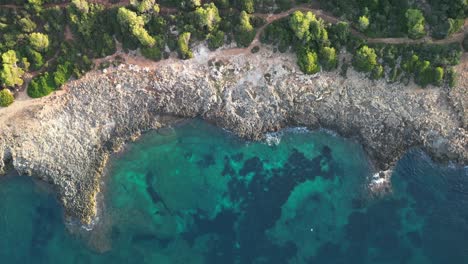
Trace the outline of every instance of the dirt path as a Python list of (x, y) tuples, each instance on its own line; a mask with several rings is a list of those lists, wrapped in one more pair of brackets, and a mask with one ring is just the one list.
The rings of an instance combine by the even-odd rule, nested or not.
[[(276, 14), (255, 13), (252, 15), (266, 19), (266, 24), (259, 28), (253, 41), (247, 49), (251, 48), (259, 43), (259, 38), (264, 29), (270, 24), (277, 20), (284, 18), (296, 11), (308, 12), (309, 11), (314, 13), (318, 17), (329, 23), (337, 23), (342, 21), (331, 14), (321, 9), (317, 2), (313, 1), (312, 3), (299, 5), (287, 11)], [(408, 38), (372, 38), (367, 36), (353, 28), (351, 28), (351, 33), (359, 37), (364, 39), (369, 43), (403, 44), (416, 44), (423, 43), (444, 44), (463, 41), (464, 35), (468, 33), (468, 19), (466, 19), (462, 30), (459, 32), (447, 38), (439, 40), (434, 39), (428, 36), (416, 40)], [(130, 4), (130, 0), (122, 0), (116, 3), (111, 3), (107, 0), (90, 0), (89, 3), (99, 3), (109, 8), (119, 6), (125, 6)], [(177, 8), (165, 7), (161, 7), (160, 13), (165, 14), (173, 14), (177, 12)], [(62, 8), (67, 6), (72, 2), (66, 2), (55, 4), (53, 3), (42, 5), (46, 7), (58, 6)], [(0, 5), (0, 7), (7, 8), (12, 8), (16, 9), (23, 8), (23, 6), (9, 4), (5, 5)]]
[[(367, 37), (362, 33), (353, 28), (350, 29), (351, 33), (364, 39), (369, 43), (403, 44), (433, 43), (436, 44), (444, 44), (463, 41), (465, 34), (468, 33), (468, 19), (466, 19), (462, 30), (457, 33), (452, 35), (448, 38), (437, 40), (427, 36), (427, 37), (420, 39), (415, 40), (408, 38), (375, 38)], [(259, 38), (261, 34), (265, 27), (277, 20), (281, 19), (288, 16), (296, 11), (309, 12), (309, 11), (315, 14), (316, 17), (320, 18), (326, 22), (335, 24), (342, 21), (331, 14), (321, 9), (311, 8), (310, 5), (301, 5), (284, 12), (277, 14), (268, 14), (256, 13), (252, 15), (266, 19), (266, 24), (259, 28), (256, 36), (251, 46), (258, 44)]]
[[(332, 15), (320, 9), (312, 8), (310, 4), (305, 4), (293, 8), (287, 11), (276, 14), (255, 13), (251, 15), (265, 19), (266, 23), (259, 28), (257, 30), (255, 37), (249, 46), (245, 48), (234, 48), (225, 50), (225, 55), (236, 55), (249, 53), (252, 48), (260, 44), (260, 37), (266, 27), (272, 23), (278, 20), (286, 17), (297, 11), (308, 12), (313, 12), (316, 17), (320, 18), (326, 22), (335, 24), (342, 21)], [(366, 36), (362, 33), (353, 28), (350, 28), (351, 33), (364, 39), (369, 43), (401, 44), (414, 44), (423, 43), (446, 44), (456, 42), (462, 43), (465, 33), (468, 32), (468, 20), (465, 20), (465, 24), (462, 31), (453, 35), (448, 38), (440, 40), (435, 40), (429, 37), (416, 40), (405, 38), (371, 38)]]
[[(337, 23), (341, 21), (329, 13), (320, 9), (317, 3), (303, 4), (281, 13), (275, 14), (255, 13), (251, 15), (265, 19), (266, 23), (258, 29), (254, 38), (250, 45), (244, 48), (232, 48), (221, 50), (222, 56), (229, 56), (243, 54), (249, 54), (254, 46), (260, 45), (260, 37), (266, 27), (277, 20), (287, 17), (296, 11), (309, 12), (313, 12), (315, 16), (329, 23)], [(457, 42), (461, 43), (468, 32), (468, 19), (464, 22), (463, 30), (445, 39), (437, 40), (427, 37), (421, 39), (415, 40), (407, 38), (370, 38), (353, 28), (350, 29), (351, 33), (364, 39), (369, 43), (402, 44), (415, 44), (422, 43), (445, 44)], [(119, 56), (127, 63), (153, 69), (162, 62), (155, 62), (141, 56), (137, 56), (123, 52), (120, 44), (117, 42), (117, 53), (106, 57), (94, 60), (94, 65), (99, 66), (102, 62), (115, 60)], [(123, 0), (116, 3), (110, 3), (106, 0), (91, 0), (90, 3), (97, 3), (105, 5), (107, 8), (117, 6), (124, 6), (129, 4), (130, 0)], [(38, 75), (41, 71), (27, 73), (30, 77), (25, 79), (24, 85), (17, 94), (25, 101), (27, 97), (25, 93), (27, 84), (33, 77)], [(65, 28), (64, 36), (65, 40), (73, 40), (73, 35), (68, 25)], [(177, 8), (161, 7), (161, 13), (172, 14), (177, 12)], [(46, 4), (45, 7), (55, 6), (64, 7), (68, 6), (70, 2), (55, 4)], [(10, 5), (0, 5), (0, 7), (13, 8), (22, 8), (22, 6)], [(56, 58), (57, 54), (47, 62), (50, 62)], [(465, 55), (461, 61), (467, 60)]]
[(64, 36), (65, 40), (69, 41), (73, 41), (74, 39), (74, 37), (69, 25), (67, 24), (66, 24), (64, 32)]

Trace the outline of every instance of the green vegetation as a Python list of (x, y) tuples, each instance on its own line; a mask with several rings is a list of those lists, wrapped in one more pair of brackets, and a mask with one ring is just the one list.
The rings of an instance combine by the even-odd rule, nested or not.
[(250, 15), (249, 15), (244, 11), (242, 11), (240, 15), (240, 23), (236, 31), (235, 38), (238, 45), (242, 47), (247, 47), (251, 43), (254, 38), (256, 33), (254, 28), (250, 22)]
[[(190, 46), (204, 41), (212, 51), (235, 40), (239, 47), (248, 47), (254, 39), (258, 29), (267, 23), (259, 13), (273, 13), (288, 10), (297, 4), (316, 2), (308, 0), (215, 0), (211, 1), (189, 0), (131, 0), (127, 6), (116, 0), (109, 0), (114, 6), (88, 2), (84, 0), (73, 0), (69, 3), (63, 0), (0, 0), (1, 3), (16, 4), (19, 8), (0, 8), (0, 90), (19, 88), (23, 85), (25, 73), (30, 73), (34, 77), (28, 87), (28, 94), (32, 97), (41, 97), (58, 89), (71, 78), (77, 78), (95, 67), (92, 60), (114, 54), (119, 46), (124, 51), (135, 50), (145, 57), (156, 61), (168, 57), (170, 52), (177, 52), (182, 60), (194, 57)], [(352, 64), (359, 71), (374, 79), (384, 78), (390, 82), (406, 82), (413, 80), (423, 86), (430, 84), (454, 86), (457, 77), (451, 67), (459, 62), (461, 51), (460, 45), (398, 45), (370, 44), (361, 38), (362, 34), (372, 37), (408, 37), (416, 39), (429, 35), (440, 39), (458, 32), (462, 28), (468, 9), (466, 0), (428, 0), (423, 4), (407, 0), (319, 0), (321, 7), (331, 12), (344, 21), (333, 24), (327, 23), (313, 13), (296, 11), (288, 17), (275, 21), (264, 28), (260, 35), (261, 42), (273, 45), (280, 52), (292, 51), (296, 53), (299, 67), (306, 73), (313, 74), (323, 69), (329, 71), (340, 67), (345, 75), (351, 61), (339, 65), (339, 55), (344, 49), (353, 55)], [(461, 46), (468, 51), (468, 36)], [(259, 47), (251, 50), (257, 52)]]
[(320, 56), (320, 62), (323, 68), (328, 71), (336, 69), (336, 68), (338, 64), (338, 60), (335, 48), (331, 47), (324, 47), (320, 49), (319, 58)]
[(308, 74), (312, 74), (316, 73), (320, 71), (320, 66), (318, 65), (318, 61), (317, 54), (313, 51), (306, 49), (302, 49), (298, 54), (298, 65), (301, 70), (305, 73)]
[(310, 40), (310, 30), (309, 32), (311, 22), (316, 20), (315, 15), (311, 12), (307, 12), (305, 15), (302, 11), (297, 11), (292, 14), (292, 15), (289, 21), (290, 21), (290, 26), (295, 35), (299, 40), (303, 40), (306, 42)]
[(27, 92), (29, 96), (33, 98), (37, 98), (42, 97), (48, 95), (56, 89), (57, 87), (54, 79), (53, 76), (46, 72), (47, 73), (45, 73), (34, 78), (29, 85), (28, 88)]
[[(432, 36), (441, 39), (446, 37), (460, 30), (464, 20), (468, 15), (468, 2), (465, 0), (429, 0), (423, 1), (401, 0), (319, 0), (320, 7), (331, 12), (335, 15), (346, 19), (354, 23), (355, 27), (359, 29), (369, 36), (374, 37), (402, 37), (407, 36), (420, 37), (425, 31), (424, 26), (424, 16), (426, 19)], [(368, 29), (362, 26), (368, 23)], [(305, 0), (301, 2), (309, 2)], [(367, 22), (363, 18), (367, 18)]]
[(37, 51), (42, 52), (48, 51), (47, 50), (49, 46), (49, 40), (48, 36), (42, 33), (40, 33), (34, 32), (36, 33), (31, 33), (29, 36), (29, 42), (31, 47)]
[(425, 29), (425, 20), (423, 15), (421, 11), (417, 9), (408, 9), (405, 15), (407, 19), (408, 34), (410, 38), (416, 39), (422, 37), (426, 34)]
[(241, 10), (242, 10), (250, 14), (253, 13), (254, 13), (255, 9), (254, 4), (254, 0), (240, 0), (241, 6)]
[(211, 50), (215, 50), (220, 47), (224, 44), (225, 33), (222, 31), (215, 31), (209, 34), (207, 39), (208, 41), (208, 46)]
[(374, 49), (370, 48), (367, 46), (363, 46), (359, 49), (358, 49), (354, 57), (353, 64), (353, 65), (356, 69), (356, 70), (364, 72), (371, 72), (377, 65), (377, 56)]
[(447, 72), (446, 76), (449, 87), (453, 87), (456, 86), (457, 78), (457, 73), (452, 69), (454, 68), (449, 68), (447, 71)]
[(432, 31), (431, 33), (434, 38), (442, 39), (456, 32), (460, 29), (464, 19), (468, 17), (468, 1), (464, 0), (427, 0), (431, 7), (430, 12), (425, 14), (426, 17), (431, 27)]
[(151, 36), (148, 33), (144, 27), (145, 22), (142, 16), (139, 16), (134, 12), (123, 7), (118, 9), (117, 19), (122, 27), (127, 31), (140, 42), (143, 46), (147, 47), (151, 47), (155, 45), (155, 39)]
[[(412, 78), (418, 85), (425, 86), (432, 84), (437, 86), (448, 85), (454, 85), (456, 76), (449, 71), (450, 67), (459, 63), (461, 52), (460, 46), (456, 43), (448, 45), (434, 45), (426, 44), (412, 45), (366, 44), (366, 41), (350, 33), (350, 25), (342, 21), (336, 24), (326, 24), (310, 12), (306, 13), (296, 11), (287, 19), (280, 20), (268, 25), (260, 38), (263, 43), (276, 45), (281, 53), (291, 48), (297, 53), (299, 67), (306, 73), (314, 73), (318, 71), (320, 66), (325, 70), (332, 70), (338, 68), (338, 54), (341, 49), (346, 48), (348, 52), (353, 54), (352, 64), (356, 70), (365, 73), (369, 78), (376, 79), (384, 78), (389, 82), (409, 82)], [(341, 67), (342, 73), (345, 77), (349, 65), (344, 62)]]
[(367, 16), (363, 16), (359, 17), (358, 23), (358, 27), (360, 31), (364, 32), (368, 29), (369, 25), (369, 20)]
[(197, 7), (194, 13), (195, 22), (196, 24), (199, 29), (207, 32), (211, 32), (216, 29), (217, 29), (221, 20), (218, 9), (214, 3), (209, 3), (211, 4), (206, 4), (202, 7)]
[(179, 37), (178, 42), (178, 50), (179, 54), (182, 59), (189, 59), (193, 57), (193, 54), (189, 47), (190, 37), (191, 39), (191, 33), (187, 32), (183, 32)]
[(4, 90), (0, 90), (0, 107), (6, 107), (10, 105), (14, 102), (14, 97), (11, 92), (7, 89), (2, 89)]
[(18, 60), (16, 54), (14, 50), (9, 50), (1, 55), (2, 61), (2, 68), (0, 71), (0, 80), (7, 86), (13, 86), (22, 85), (23, 83), (22, 76), (24, 73), (23, 69), (19, 68), (17, 64)]
[(283, 19), (274, 22), (265, 28), (264, 32), (261, 35), (261, 41), (264, 43), (268, 43), (277, 46), (280, 52), (286, 52), (289, 48), (293, 42), (294, 34), (289, 27), (288, 21), (287, 19)]

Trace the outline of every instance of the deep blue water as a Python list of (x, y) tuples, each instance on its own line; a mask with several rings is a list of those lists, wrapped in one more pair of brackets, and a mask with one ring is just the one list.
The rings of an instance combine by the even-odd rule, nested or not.
[(174, 129), (148, 133), (112, 159), (106, 179), (104, 205), (100, 209), (100, 218), (93, 231), (68, 232), (61, 209), (51, 189), (26, 177), (5, 177), (0, 179), (0, 263), (347, 263), (468, 263), (468, 173), (466, 168), (451, 168), (434, 164), (421, 152), (414, 150), (403, 157), (393, 172), (391, 184), (387, 191), (379, 193), (371, 192), (369, 186), (372, 175), (365, 155), (359, 145), (348, 140), (321, 132), (307, 132), (303, 130), (290, 130), (270, 137), (270, 145), (263, 142), (245, 142), (223, 131), (200, 121), (192, 121)]

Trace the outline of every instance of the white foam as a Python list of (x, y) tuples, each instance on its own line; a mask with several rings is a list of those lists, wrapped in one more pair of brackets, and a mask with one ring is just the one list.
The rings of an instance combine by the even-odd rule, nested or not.
[(276, 132), (270, 132), (265, 134), (265, 143), (270, 146), (275, 146), (281, 143), (281, 139), (285, 132), (286, 133), (291, 133), (300, 134), (309, 133), (310, 131), (305, 127), (289, 127), (291, 128), (286, 128), (280, 131)]
[(385, 171), (380, 171), (372, 175), (372, 176), (369, 180), (368, 188), (372, 193), (377, 194), (383, 195), (389, 192), (391, 192), (391, 180), (392, 170), (387, 170)]
[(321, 128), (318, 130), (321, 132), (323, 132), (327, 134), (332, 136), (336, 137), (340, 136), (334, 131), (329, 129)]
[(271, 133), (267, 133), (265, 136), (265, 143), (269, 146), (274, 146), (279, 145), (281, 141), (282, 133), (280, 132), (273, 132)]

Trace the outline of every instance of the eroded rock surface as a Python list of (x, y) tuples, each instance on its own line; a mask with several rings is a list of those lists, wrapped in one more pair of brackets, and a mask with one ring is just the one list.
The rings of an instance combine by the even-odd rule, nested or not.
[(0, 172), (5, 171), (9, 163), (22, 174), (33, 175), (54, 185), (69, 217), (78, 218), (88, 224), (96, 212), (96, 196), (99, 191), (100, 177), (108, 155), (132, 137), (143, 131), (167, 125), (179, 118), (201, 117), (246, 138), (261, 139), (265, 132), (278, 130), (286, 126), (306, 126), (313, 129), (321, 127), (334, 130), (342, 135), (355, 138), (361, 142), (377, 169), (388, 169), (409, 147), (420, 146), (434, 158), (441, 161), (451, 160), (466, 164), (468, 159), (466, 120), (466, 104), (453, 102), (468, 102), (467, 81), (462, 79), (455, 91), (457, 98), (452, 98), (449, 92), (440, 88), (421, 89), (415, 86), (391, 85), (383, 81), (371, 81), (350, 70), (346, 79), (335, 73), (321, 73), (316, 76), (308, 76), (301, 74), (295, 65), (295, 58), (287, 54), (275, 54), (263, 48), (259, 54), (228, 54), (221, 51), (208, 54), (204, 53), (189, 61), (167, 60), (146, 68), (130, 65), (124, 65), (101, 72), (91, 72), (81, 79), (68, 84), (63, 92), (44, 99), (39, 103), (8, 116), (0, 128)]

